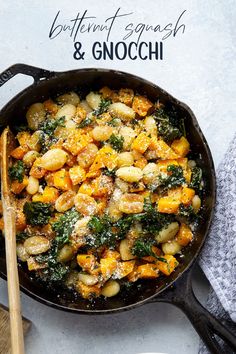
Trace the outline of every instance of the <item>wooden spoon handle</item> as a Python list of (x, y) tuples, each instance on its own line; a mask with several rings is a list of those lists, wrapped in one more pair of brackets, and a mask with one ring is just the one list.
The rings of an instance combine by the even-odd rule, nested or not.
[(6, 253), (9, 255), (6, 257), (7, 265), (7, 278), (8, 290), (9, 306), (10, 318), (11, 340), (11, 344), (12, 354), (24, 354), (24, 344), (22, 323), (21, 312), (20, 297), (19, 284), (19, 280), (17, 268), (16, 248), (15, 231), (15, 213), (10, 206), (6, 211), (4, 217), (5, 231), (5, 238), (9, 240), (6, 243)]
[(11, 337), (11, 342), (12, 354), (24, 354), (24, 344), (20, 300), (19, 281), (17, 264), (16, 249), (15, 210), (10, 198), (10, 194), (8, 186), (8, 134), (9, 130), (5, 129), (1, 138), (1, 147), (2, 153), (1, 166), (2, 188), (3, 215), (4, 219), (5, 243), (6, 253), (7, 275), (9, 306), (10, 319)]

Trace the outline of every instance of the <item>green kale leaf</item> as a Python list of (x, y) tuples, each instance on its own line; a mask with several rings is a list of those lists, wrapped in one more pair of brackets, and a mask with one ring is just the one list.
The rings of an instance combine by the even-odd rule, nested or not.
[(21, 183), (23, 182), (24, 172), (25, 174), (25, 168), (24, 163), (20, 160), (17, 161), (17, 162), (10, 167), (9, 166), (8, 172), (9, 178), (12, 180), (16, 180)]
[(91, 124), (93, 120), (89, 117), (86, 117), (79, 125), (78, 123), (78, 128), (83, 128)]
[(118, 152), (121, 152), (123, 148), (124, 138), (121, 136), (117, 136), (114, 134), (112, 134), (109, 139), (108, 142), (111, 144), (112, 148)]
[(164, 108), (158, 108), (154, 113), (154, 118), (157, 124), (158, 132), (161, 137), (167, 142), (169, 142), (181, 137), (183, 134), (185, 137), (185, 129), (184, 120), (183, 118), (179, 118), (177, 113), (173, 106), (172, 107), (163, 109)]
[(158, 188), (159, 188), (161, 192), (165, 192), (169, 189), (180, 186), (184, 183), (186, 182), (186, 181), (183, 175), (183, 171), (182, 167), (174, 165), (170, 165), (167, 167), (167, 171), (172, 173), (167, 177), (159, 177), (159, 183), (160, 181)]
[(97, 116), (101, 114), (106, 112), (108, 109), (108, 108), (112, 102), (110, 99), (106, 99), (102, 98), (99, 106), (94, 112), (94, 115), (98, 115)]
[(77, 209), (73, 208), (64, 213), (57, 221), (52, 224), (52, 228), (56, 233), (56, 240), (58, 243), (58, 245), (62, 245), (68, 242), (69, 242), (69, 238), (73, 230), (75, 223), (79, 220), (80, 216), (80, 214), (75, 210)]
[(189, 186), (194, 189), (198, 190), (202, 190), (202, 169), (199, 167), (194, 167), (192, 170), (191, 182)]
[(147, 256), (152, 256), (156, 258), (158, 260), (164, 262), (166, 262), (166, 259), (162, 257), (157, 256), (152, 250), (152, 246), (155, 244), (155, 240), (154, 240), (150, 238), (145, 238), (141, 237), (136, 240), (132, 248), (132, 254), (140, 258)]
[(88, 223), (88, 226), (91, 232), (91, 234), (87, 236), (86, 240), (86, 244), (90, 246), (91, 247), (99, 247), (105, 245), (112, 248), (115, 246), (115, 242), (117, 238), (116, 234), (114, 233), (112, 229), (113, 225), (112, 220), (106, 215), (105, 215), (101, 217), (95, 216), (93, 216)]
[(46, 120), (41, 124), (39, 128), (43, 133), (48, 135), (50, 138), (53, 137), (55, 131), (57, 127), (64, 127), (65, 125), (65, 118), (64, 116), (57, 119), (52, 119), (50, 118)]
[(23, 209), (24, 215), (25, 213), (27, 223), (33, 226), (39, 226), (47, 224), (49, 220), (53, 213), (51, 204), (47, 203), (37, 202), (26, 202), (24, 205)]

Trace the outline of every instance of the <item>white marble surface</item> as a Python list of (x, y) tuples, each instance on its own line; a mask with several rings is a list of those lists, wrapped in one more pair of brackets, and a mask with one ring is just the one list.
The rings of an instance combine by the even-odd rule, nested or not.
[[(102, 67), (115, 68), (136, 74), (155, 82), (191, 107), (195, 113), (211, 148), (216, 167), (219, 163), (236, 129), (235, 108), (236, 87), (235, 43), (236, 37), (234, 23), (236, 19), (236, 0), (207, 0), (171, 0), (143, 1), (128, 2), (123, 0), (117, 1), (101, 1), (87, 0), (86, 3), (81, 1), (51, 0), (32, 1), (0, 0), (0, 72), (15, 63), (21, 62), (57, 71), (83, 67)], [(26, 340), (27, 353), (41, 354), (80, 353), (92, 354), (97, 353), (132, 354), (144, 352), (163, 352), (171, 354), (196, 354), (198, 350), (198, 337), (183, 313), (171, 306), (163, 304), (154, 304), (132, 311), (112, 316), (98, 317), (81, 316), (63, 313), (40, 304), (22, 294), (23, 314), (33, 322), (33, 327)], [(68, 20), (78, 12), (88, 9), (91, 14), (101, 19), (114, 13), (119, 6), (125, 12), (134, 12), (133, 22), (167, 23), (186, 9), (184, 20), (186, 27), (185, 34), (165, 43), (165, 59), (161, 62), (156, 61), (148, 62), (126, 60), (125, 62), (114, 61), (98, 62), (87, 56), (85, 61), (75, 61), (72, 56), (72, 42), (65, 36), (52, 41), (48, 39), (49, 28), (57, 11), (61, 10), (62, 17)], [(31, 79), (20, 75), (0, 89), (0, 106), (2, 106), (21, 89), (30, 84)], [(207, 291), (207, 284), (199, 270), (195, 276), (195, 288), (203, 301)], [(6, 283), (0, 279), (0, 302), (7, 304)], [(87, 48), (91, 41), (97, 40), (96, 35), (84, 37)], [(112, 41), (120, 40), (120, 28), (113, 32)], [(154, 40), (154, 34), (143, 36), (144, 40)], [(105, 40), (104, 35), (100, 34), (98, 40)]]

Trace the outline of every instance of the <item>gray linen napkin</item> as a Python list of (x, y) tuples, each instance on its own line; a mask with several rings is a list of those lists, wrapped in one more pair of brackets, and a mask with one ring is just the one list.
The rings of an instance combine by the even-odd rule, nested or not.
[[(230, 327), (236, 333), (236, 299), (236, 133), (232, 142), (231, 142), (227, 152), (223, 160), (219, 166), (216, 174), (217, 180), (217, 198), (215, 214), (209, 236), (199, 259), (199, 263), (210, 283), (212, 288), (208, 296), (206, 308), (221, 321)], [(200, 347), (199, 354), (204, 354), (209, 353), (205, 346), (201, 342)], [(227, 348), (226, 353), (230, 353)]]

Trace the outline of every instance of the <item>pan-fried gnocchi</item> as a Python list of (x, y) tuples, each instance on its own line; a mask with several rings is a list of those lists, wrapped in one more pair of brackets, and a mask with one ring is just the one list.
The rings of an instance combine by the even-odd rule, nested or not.
[[(85, 299), (102, 296), (106, 298), (116, 296), (128, 282), (144, 281), (170, 275), (181, 261), (181, 255), (194, 238), (194, 224), (198, 222), (198, 216), (202, 207), (202, 191), (204, 187), (201, 169), (193, 158), (189, 159), (190, 143), (185, 135), (183, 117), (175, 111), (174, 107), (164, 106), (157, 97), (151, 98), (141, 95), (130, 88), (122, 88), (115, 90), (103, 86), (100, 90), (88, 92), (84, 95), (71, 91), (42, 102), (35, 102), (27, 109), (26, 116), (27, 128), (22, 128), (16, 135), (16, 145), (11, 153), (12, 160), (9, 169), (9, 178), (11, 182), (11, 190), (16, 199), (17, 256), (20, 262), (25, 262), (30, 272), (50, 286), (64, 285), (77, 292)], [(0, 227), (3, 228), (3, 218)]]

